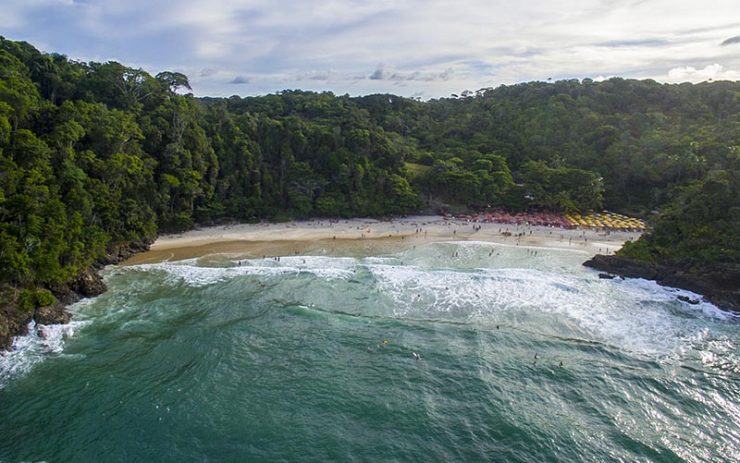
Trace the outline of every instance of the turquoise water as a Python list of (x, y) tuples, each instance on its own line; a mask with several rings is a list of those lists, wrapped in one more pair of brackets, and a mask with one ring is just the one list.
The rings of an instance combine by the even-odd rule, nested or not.
[(496, 246), (487, 243), (453, 242), (431, 244), (383, 256), (300, 256), (237, 261), (217, 256), (187, 261), (110, 269), (105, 272), (110, 289), (104, 296), (75, 305), (75, 322), (20, 339), (15, 352), (0, 358), (0, 461), (523, 461), (740, 461), (740, 322), (708, 304), (693, 306), (676, 300), (678, 292), (641, 280), (602, 280), (579, 264), (586, 256), (575, 252)]

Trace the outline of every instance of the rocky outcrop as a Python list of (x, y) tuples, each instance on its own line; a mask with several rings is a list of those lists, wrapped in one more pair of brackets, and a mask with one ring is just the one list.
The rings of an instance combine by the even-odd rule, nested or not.
[(89, 269), (82, 273), (74, 280), (69, 285), (69, 287), (73, 292), (82, 297), (93, 297), (102, 294), (108, 289), (99, 273), (91, 269)]
[(47, 306), (37, 308), (33, 310), (22, 310), (18, 301), (19, 290), (11, 287), (0, 288), (0, 350), (11, 349), (13, 337), (27, 334), (29, 321), (33, 320), (42, 325), (66, 323), (71, 319), (71, 314), (66, 310), (66, 306), (74, 303), (85, 297), (94, 297), (108, 290), (99, 272), (104, 266), (122, 262), (135, 254), (149, 249), (150, 241), (136, 241), (138, 242), (117, 243), (110, 246), (107, 254), (90, 268), (84, 271), (71, 281), (65, 284), (52, 285), (47, 288), (52, 292), (58, 302)]
[(33, 317), (36, 323), (45, 325), (54, 324), (63, 324), (69, 322), (71, 315), (66, 309), (64, 304), (60, 303), (57, 303), (49, 306), (41, 307), (36, 309)]
[(662, 285), (685, 289), (702, 295), (705, 299), (721, 308), (740, 313), (740, 262), (723, 262), (705, 263), (689, 259), (680, 260), (659, 264), (647, 262), (620, 256), (611, 256), (597, 255), (582, 265), (604, 272), (629, 278), (641, 278), (653, 280)]
[(0, 288), (0, 350), (8, 350), (12, 345), (12, 336), (23, 335), (27, 333), (29, 323), (33, 317), (33, 312), (22, 310), (17, 303), (18, 291), (14, 288)]
[(133, 241), (131, 242), (125, 242), (115, 243), (109, 246), (106, 256), (97, 262), (96, 263), (95, 267), (99, 269), (107, 265), (117, 264), (127, 259), (140, 252), (147, 251), (152, 241)]

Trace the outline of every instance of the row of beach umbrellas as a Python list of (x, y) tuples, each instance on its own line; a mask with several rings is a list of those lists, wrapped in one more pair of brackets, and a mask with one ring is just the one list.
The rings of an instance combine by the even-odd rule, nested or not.
[(578, 227), (594, 228), (599, 229), (632, 230), (643, 231), (646, 227), (645, 222), (639, 219), (607, 211), (597, 213), (593, 213), (582, 215), (577, 213), (564, 215), (574, 225)]
[(567, 229), (584, 228), (614, 230), (628, 230), (641, 231), (647, 228), (643, 220), (607, 211), (585, 214), (574, 213), (568, 214), (542, 212), (528, 213), (511, 213), (503, 211), (492, 211), (488, 212), (455, 216), (458, 219), (481, 223), (500, 223), (516, 225), (528, 225), (558, 227)]
[(470, 221), (484, 223), (500, 223), (516, 225), (529, 225), (544, 226), (566, 228), (576, 228), (573, 224), (561, 214), (544, 212), (534, 213), (511, 213), (500, 211), (458, 216), (458, 218)]

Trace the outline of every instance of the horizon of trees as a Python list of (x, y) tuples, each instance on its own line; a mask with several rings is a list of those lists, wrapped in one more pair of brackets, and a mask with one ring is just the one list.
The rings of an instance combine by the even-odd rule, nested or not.
[[(687, 214), (705, 221), (722, 234), (722, 246), (701, 254), (704, 259), (737, 254), (737, 173), (740, 163), (740, 82), (671, 85), (635, 80), (532, 82), (465, 93), (462, 97), (423, 101), (384, 94), (355, 97), (291, 90), (258, 97), (194, 98), (186, 75), (165, 71), (154, 76), (118, 63), (77, 62), (62, 55), (41, 53), (30, 44), (0, 38), (0, 281), (17, 286), (48, 285), (68, 281), (102, 257), (112, 243), (153, 239), (159, 231), (174, 231), (226, 220), (239, 220), (398, 215), (418, 211), (430, 198), (457, 208), (496, 207), (515, 210), (585, 211), (605, 208), (643, 216), (660, 209), (669, 223), (687, 223)], [(663, 258), (671, 255), (669, 243), (679, 235), (656, 222), (656, 237), (647, 255)], [(730, 206), (727, 215), (712, 209), (714, 200)], [(681, 239), (693, 240), (698, 232), (683, 228)]]

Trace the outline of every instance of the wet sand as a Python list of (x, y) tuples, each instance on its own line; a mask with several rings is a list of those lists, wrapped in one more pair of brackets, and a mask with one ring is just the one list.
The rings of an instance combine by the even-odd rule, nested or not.
[(241, 224), (202, 228), (175, 235), (163, 235), (156, 240), (149, 251), (138, 254), (122, 264), (129, 265), (170, 261), (220, 254), (241, 258), (296, 255), (374, 255), (390, 253), (407, 247), (442, 241), (481, 241), (513, 246), (578, 250), (584, 254), (584, 258), (600, 253), (611, 253), (619, 249), (625, 241), (638, 239), (640, 232), (606, 232), (590, 230), (569, 230), (548, 227), (491, 223), (476, 223), (458, 219), (449, 219), (439, 216), (413, 216), (389, 221), (366, 219), (293, 221), (284, 223)]

